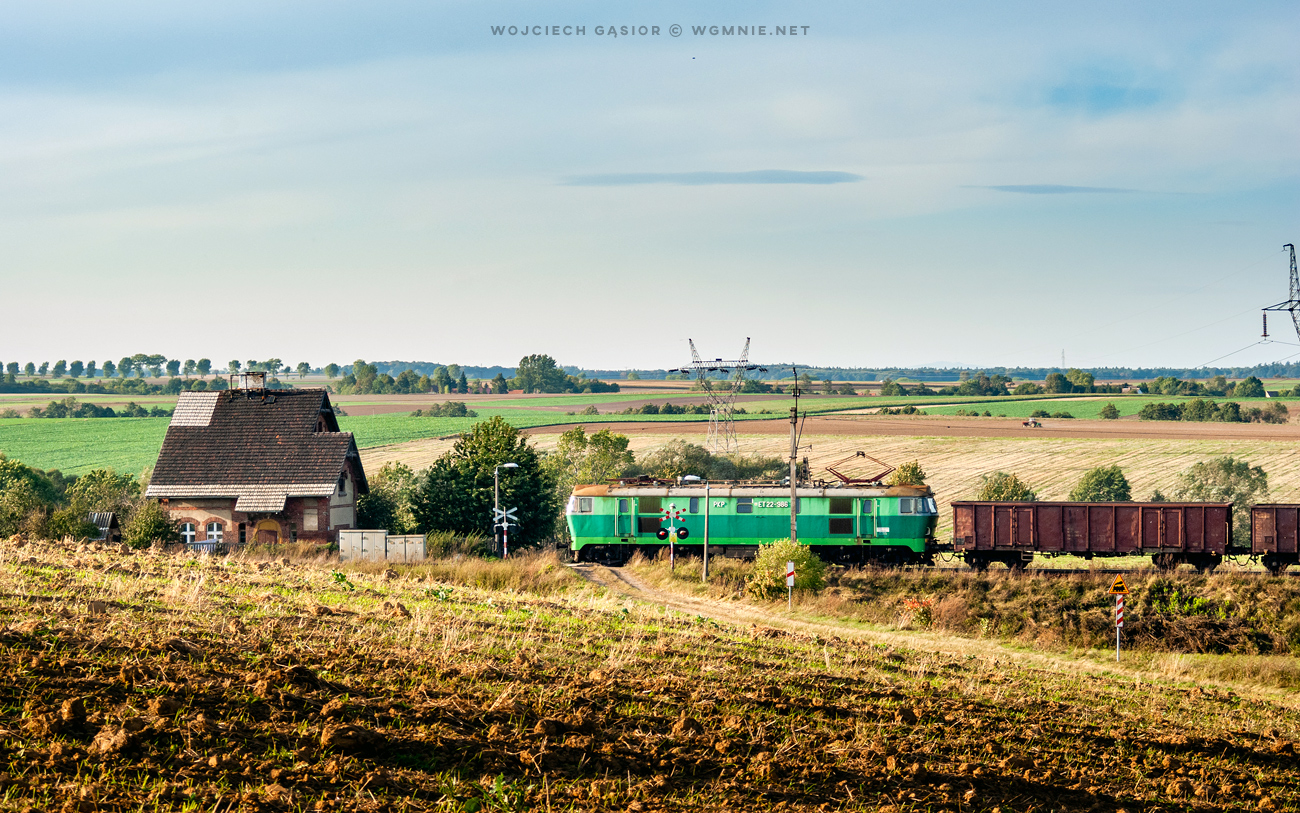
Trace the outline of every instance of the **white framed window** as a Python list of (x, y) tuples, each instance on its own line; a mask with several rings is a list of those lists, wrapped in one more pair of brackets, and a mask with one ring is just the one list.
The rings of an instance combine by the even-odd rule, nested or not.
[(578, 513), (592, 513), (593, 507), (593, 498), (587, 497), (580, 497), (578, 500)]
[(180, 534), (183, 542), (188, 545), (193, 543), (196, 538), (196, 533), (195, 524), (187, 522), (180, 525)]
[(224, 529), (222, 524), (218, 522), (209, 522), (206, 526), (206, 540), (218, 543), (223, 542)]

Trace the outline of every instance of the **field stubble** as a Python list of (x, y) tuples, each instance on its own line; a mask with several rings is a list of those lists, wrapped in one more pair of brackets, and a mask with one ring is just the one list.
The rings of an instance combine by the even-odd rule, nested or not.
[(997, 657), (953, 656), (855, 640), (735, 626), (632, 602), (573, 578), (549, 555), (502, 563), (454, 562), (373, 572), (314, 561), (192, 557), (11, 541), (1, 544), (3, 806), (41, 810), (759, 810), (1182, 810), (1293, 809), (1300, 801), (1293, 782), (1296, 717), (1280, 705), (1245, 692), (1199, 689), (1024, 667)]

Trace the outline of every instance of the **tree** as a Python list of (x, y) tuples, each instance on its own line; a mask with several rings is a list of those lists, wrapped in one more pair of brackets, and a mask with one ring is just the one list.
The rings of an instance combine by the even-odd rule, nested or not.
[(179, 541), (179, 531), (175, 524), (156, 500), (148, 500), (130, 517), (123, 527), (123, 541), (131, 547), (138, 549), (151, 546), (155, 542), (169, 543)]
[(96, 365), (96, 361), (92, 360), (86, 363), (85, 372), (86, 377), (94, 379), (97, 374)]
[(501, 373), (498, 373), (492, 381), (491, 381), (492, 393), (497, 394), (507, 394), (509, 390), (509, 386), (507, 381)]
[(435, 370), (432, 380), (434, 385), (439, 393), (447, 393), (451, 391), (452, 380), (446, 366), (438, 366)]
[(1174, 493), (1175, 499), (1202, 502), (1229, 502), (1233, 504), (1233, 534), (1237, 544), (1250, 544), (1250, 504), (1265, 501), (1268, 495), (1268, 477), (1262, 468), (1230, 456), (1223, 456), (1195, 464), (1179, 475)]
[(172, 360), (167, 360), (165, 366), (168, 377), (177, 377), (180, 373), (181, 364), (180, 360), (170, 359)]
[(1014, 474), (1000, 471), (981, 477), (982, 484), (976, 499), (981, 501), (1018, 502), (1036, 501), (1037, 495)]
[(79, 477), (68, 489), (66, 495), (70, 507), (80, 514), (84, 515), (93, 512), (116, 512), (120, 519), (129, 514), (141, 494), (140, 484), (133, 475), (119, 475), (108, 469), (98, 469)]
[(882, 383), (882, 387), (880, 392), (881, 396), (890, 397), (908, 396), (907, 390), (903, 387), (889, 378), (885, 378)]
[(1232, 390), (1232, 386), (1229, 384), (1224, 375), (1217, 375), (1204, 385), (1207, 394), (1219, 396), (1225, 396)]
[(1070, 501), (1089, 502), (1127, 502), (1131, 500), (1131, 492), (1130, 485), (1119, 466), (1115, 465), (1108, 467), (1098, 467), (1086, 472), (1069, 495)]
[(68, 367), (68, 373), (71, 378), (80, 378), (85, 369), (83, 363), (79, 360), (73, 360)]
[(469, 383), (467, 377), (464, 372), (462, 372), (457, 383), (457, 392), (461, 394), (467, 394), (469, 391)]
[(270, 375), (275, 376), (280, 372), (283, 365), (282, 360), (278, 358), (272, 358), (262, 363), (264, 368)]
[(511, 530), (511, 542), (525, 546), (536, 545), (552, 535), (560, 502), (549, 474), (543, 470), (539, 454), (516, 429), (498, 415), (475, 425), (471, 432), (461, 435), (451, 450), (439, 458), (424, 474), (413, 496), (412, 510), (420, 532), (447, 530), (467, 534), (488, 532), (492, 523), (494, 469), (499, 463), (514, 462), (518, 468), (500, 471), (501, 506), (517, 509), (518, 527)]
[(1250, 397), (1264, 397), (1265, 393), (1263, 385), (1261, 380), (1254, 376), (1250, 376), (1245, 379), (1237, 383), (1232, 392), (1233, 397), (1243, 398)]
[(1016, 386), (1012, 394), (1017, 395), (1030, 395), (1041, 394), (1043, 391), (1043, 387), (1031, 382), (1023, 382)]
[(60, 359), (54, 364), (52, 372), (54, 378), (63, 378), (67, 370), (67, 361)]
[(535, 392), (554, 393), (564, 392), (566, 388), (567, 376), (562, 369), (558, 368), (554, 359), (546, 354), (533, 354), (522, 358), (516, 369), (516, 374), (511, 383), (513, 389), (520, 389), (527, 393)]
[(1070, 368), (1065, 374), (1066, 379), (1072, 384), (1076, 391), (1084, 392), (1088, 391), (1094, 384), (1095, 379), (1092, 373), (1074, 368)]
[(1069, 393), (1074, 391), (1074, 385), (1061, 373), (1054, 372), (1047, 375), (1045, 381), (1043, 388), (1044, 392), (1051, 393)]
[(543, 458), (542, 465), (556, 485), (557, 495), (566, 498), (576, 484), (597, 484), (624, 474), (634, 462), (634, 454), (628, 450), (629, 438), (603, 429), (588, 436), (581, 425), (562, 433), (555, 450)]
[(300, 378), (305, 378), (306, 375), (310, 373), (311, 369), (310, 364), (306, 362), (300, 362), (296, 367), (296, 371)]
[(196, 361), (196, 371), (199, 376), (207, 376), (210, 372), (212, 363), (210, 359), (203, 358)]
[(417, 477), (410, 468), (399, 462), (385, 463), (377, 474), (368, 477), (369, 493), (359, 496), (357, 500), (358, 523), (361, 528), (385, 529), (394, 534), (414, 533), (417, 526), (412, 510), (412, 498), (418, 484)]
[(641, 378), (639, 374), (635, 371), (630, 371), (625, 375), (625, 380), (640, 380)]
[(1102, 419), (1109, 420), (1117, 420), (1120, 416), (1119, 409), (1112, 403), (1109, 402), (1101, 408), (1099, 415)]
[(661, 478), (675, 478), (687, 475), (694, 475), (710, 480), (775, 479), (788, 471), (787, 464), (778, 458), (772, 457), (733, 455), (714, 455), (701, 446), (678, 439), (667, 444), (629, 468), (627, 474), (646, 474)]
[[(25, 375), (29, 376), (33, 376), (35, 372), (35, 366), (32, 362), (27, 362), (23, 369)], [(18, 362), (10, 362), (7, 367), (8, 372), (11, 374), (16, 375), (18, 371)]]
[(917, 460), (907, 463), (903, 463), (892, 472), (887, 481), (887, 485), (893, 486), (902, 485), (920, 486), (925, 484), (926, 474)]
[(334, 363), (330, 363), (325, 366), (324, 371), (327, 378), (332, 380), (338, 377), (340, 366)]
[(822, 380), (822, 388), (823, 394), (830, 395), (834, 393), (834, 388), (833, 381), (829, 379)]
[(42, 362), (38, 369), (38, 373), (40, 377), (45, 377), (49, 369), (49, 362)]
[(184, 361), (182, 371), (183, 375), (187, 377), (187, 378), (195, 374), (196, 370), (196, 361), (193, 359), (188, 359)]
[(133, 369), (134, 362), (131, 357), (122, 357), (119, 361), (116, 367), (117, 375), (124, 379), (129, 377)]
[(117, 369), (115, 364), (110, 360), (106, 360), (103, 365), (103, 375), (106, 379), (111, 378), (115, 375)]
[(230, 360), (227, 366), (229, 373), (233, 375), (239, 373), (241, 369), (241, 363), (237, 360)]

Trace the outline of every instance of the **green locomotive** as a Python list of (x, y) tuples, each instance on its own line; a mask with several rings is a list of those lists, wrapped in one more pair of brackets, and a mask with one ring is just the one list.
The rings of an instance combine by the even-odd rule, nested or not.
[[(669, 544), (661, 530), (670, 527), (665, 511), (673, 513), (672, 524), (678, 530), (675, 542), (679, 554), (700, 554), (707, 538), (710, 554), (749, 559), (757, 554), (759, 545), (790, 537), (790, 489), (779, 485), (721, 484), (624, 483), (576, 486), (565, 509), (574, 560), (618, 564), (626, 561), (636, 550), (651, 556)], [(839, 486), (797, 488), (797, 536), (799, 543), (813, 547), (824, 561), (848, 564), (876, 563), (889, 564), (931, 563), (938, 509), (928, 486)]]

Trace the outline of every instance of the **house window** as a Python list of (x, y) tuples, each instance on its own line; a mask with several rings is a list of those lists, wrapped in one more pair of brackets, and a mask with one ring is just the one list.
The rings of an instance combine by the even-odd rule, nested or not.
[(338, 496), (346, 496), (346, 477), (344, 474), (340, 474), (338, 482)]
[(238, 541), (240, 545), (246, 544), (246, 523), (238, 523)]
[(303, 531), (317, 531), (319, 527), (318, 522), (318, 512), (316, 507), (312, 506), (304, 509), (303, 518)]
[(222, 524), (218, 522), (209, 522), (206, 526), (206, 540), (219, 543), (223, 542), (224, 529)]
[(297, 527), (296, 523), (290, 522), (290, 539), (291, 543), (296, 543), (297, 539)]
[(188, 545), (194, 543), (196, 536), (196, 531), (194, 523), (185, 522), (180, 525), (180, 534), (183, 542)]
[(737, 499), (736, 504), (736, 513), (744, 513), (748, 514), (753, 512), (753, 499), (749, 497), (742, 497)]

